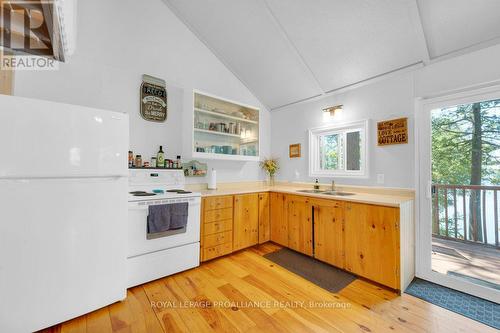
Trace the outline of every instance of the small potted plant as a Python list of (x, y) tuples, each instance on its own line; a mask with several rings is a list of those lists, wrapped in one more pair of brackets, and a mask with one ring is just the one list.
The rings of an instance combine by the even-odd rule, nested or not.
[(279, 169), (279, 166), (278, 159), (273, 158), (269, 158), (260, 162), (260, 164), (261, 168), (267, 172), (269, 176), (269, 185), (272, 186), (274, 185), (275, 179), (274, 177), (276, 173)]

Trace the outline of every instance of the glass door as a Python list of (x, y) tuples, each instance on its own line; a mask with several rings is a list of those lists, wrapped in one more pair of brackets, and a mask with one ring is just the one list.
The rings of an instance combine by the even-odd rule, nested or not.
[(441, 98), (420, 101), (417, 113), (418, 135), (419, 196), (420, 204), (417, 235), (417, 276), (436, 283), (497, 302), (500, 302), (500, 260), (499, 225), (498, 220), (500, 204), (500, 91), (496, 88), (454, 95)]

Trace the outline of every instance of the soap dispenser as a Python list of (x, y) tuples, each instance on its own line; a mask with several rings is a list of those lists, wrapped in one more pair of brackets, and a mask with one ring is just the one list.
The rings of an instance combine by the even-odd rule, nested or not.
[(320, 189), (319, 180), (317, 179), (316, 178), (314, 186), (314, 190), (318, 190)]

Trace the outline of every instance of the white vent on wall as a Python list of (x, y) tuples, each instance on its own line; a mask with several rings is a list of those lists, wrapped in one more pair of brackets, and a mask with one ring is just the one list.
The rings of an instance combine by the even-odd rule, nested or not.
[(77, 19), (77, 0), (55, 0), (55, 6), (56, 16), (59, 22), (60, 36), (64, 59), (66, 59), (75, 53), (76, 45)]

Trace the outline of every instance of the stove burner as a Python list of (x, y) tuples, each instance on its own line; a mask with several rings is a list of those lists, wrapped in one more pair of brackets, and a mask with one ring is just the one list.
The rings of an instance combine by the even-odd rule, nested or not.
[(131, 192), (128, 192), (134, 196), (154, 196), (157, 194), (153, 193), (149, 193), (144, 191), (135, 191)]
[(188, 194), (193, 192), (183, 190), (181, 189), (173, 189), (171, 190), (167, 190), (167, 192), (175, 193), (180, 194)]

